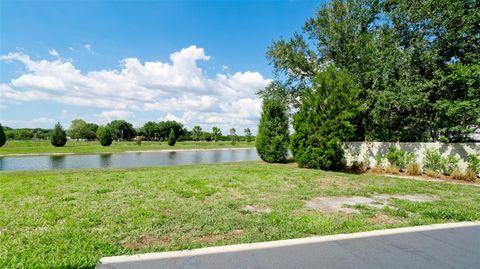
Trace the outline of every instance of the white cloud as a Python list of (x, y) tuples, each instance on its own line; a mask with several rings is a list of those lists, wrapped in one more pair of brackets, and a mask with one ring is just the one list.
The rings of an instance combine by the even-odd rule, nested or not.
[[(152, 61), (142, 62), (136, 58), (126, 58), (120, 61), (120, 69), (89, 71), (80, 71), (70, 61), (59, 58), (51, 61), (45, 60), (33, 60), (29, 55), (22, 53), (12, 53), (0, 56), (0, 60), (5, 62), (18, 61), (25, 66), (26, 72), (6, 83), (0, 84), (0, 96), (3, 106), (5, 102), (53, 101), (76, 106), (99, 108), (104, 111), (94, 116), (102, 121), (121, 118), (134, 117), (133, 112), (164, 113), (161, 117), (165, 119), (175, 119), (183, 122), (189, 127), (198, 124), (207, 126), (217, 125), (226, 127), (253, 127), (257, 125), (261, 102), (256, 93), (267, 85), (270, 81), (257, 72), (249, 71), (230, 74), (219, 73), (213, 78), (209, 78), (197, 64), (198, 61), (208, 61), (211, 57), (206, 55), (204, 49), (191, 46), (170, 54), (170, 62)], [(85, 48), (91, 50), (91, 46), (86, 43)]]
[(60, 54), (54, 49), (51, 49), (49, 52), (50, 55), (58, 58), (59, 56), (60, 58)]
[(83, 46), (88, 52), (92, 53), (93, 51), (92, 50), (92, 46), (90, 44), (86, 44)]
[(128, 119), (133, 117), (134, 115), (131, 111), (119, 110), (113, 110), (109, 111), (104, 111), (99, 114), (93, 115), (97, 118), (99, 122), (103, 123), (107, 123), (113, 120), (120, 120), (120, 119), (124, 120), (128, 120)]

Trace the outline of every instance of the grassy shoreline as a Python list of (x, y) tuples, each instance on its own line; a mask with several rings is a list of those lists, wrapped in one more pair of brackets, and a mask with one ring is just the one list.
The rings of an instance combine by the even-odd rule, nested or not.
[[(480, 219), (480, 192), (477, 187), (436, 182), (426, 182), (386, 177), (302, 169), (293, 164), (276, 165), (259, 162), (242, 162), (236, 163), (119, 169), (91, 169), (36, 171), (16, 171), (0, 172), (0, 268), (17, 268), (40, 267), (93, 268), (100, 257), (107, 256), (162, 251), (188, 249), (208, 246), (265, 241), (311, 236), (365, 231), (377, 229)], [(392, 207), (384, 208), (358, 207), (360, 214), (329, 213), (306, 209), (305, 202), (317, 197), (340, 196), (362, 196), (367, 197), (384, 194), (420, 194), (438, 197), (435, 201), (418, 203), (393, 199)], [(248, 205), (263, 208), (270, 208), (271, 212), (245, 212), (242, 208)]]
[(227, 141), (217, 142), (194, 142), (190, 141), (186, 142), (177, 142), (174, 146), (170, 146), (165, 142), (154, 142), (144, 141), (140, 146), (135, 144), (134, 142), (113, 142), (111, 146), (107, 147), (103, 147), (96, 141), (83, 142), (75, 141), (68, 141), (64, 147), (55, 147), (51, 145), (49, 141), (8, 141), (6, 145), (0, 148), (0, 157), (5, 156), (39, 155), (66, 154), (83, 154), (106, 153), (135, 152), (161, 151), (164, 150), (189, 150), (212, 149), (243, 148), (250, 148), (255, 146), (254, 142), (239, 142), (234, 145)]

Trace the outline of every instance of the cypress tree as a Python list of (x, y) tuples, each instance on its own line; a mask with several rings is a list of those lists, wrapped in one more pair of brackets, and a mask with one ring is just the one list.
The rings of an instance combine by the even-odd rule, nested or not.
[(59, 122), (57, 122), (52, 132), (51, 139), (51, 144), (56, 147), (62, 147), (66, 144), (67, 140), (67, 138), (65, 130), (64, 130)]
[(5, 146), (6, 141), (6, 137), (5, 133), (1, 124), (0, 125), (0, 146), (1, 148), (4, 144)]
[(176, 138), (175, 133), (172, 127), (170, 130), (170, 131), (168, 139), (168, 145), (170, 146), (174, 146), (176, 143)]
[(289, 138), (288, 123), (288, 116), (285, 102), (279, 97), (274, 95), (269, 97), (265, 96), (263, 100), (262, 111), (258, 129), (258, 134), (256, 140), (256, 148), (261, 159), (267, 162), (285, 162), (288, 155)]
[(108, 127), (102, 127), (97, 130), (97, 136), (101, 145), (104, 146), (109, 146), (111, 145), (113, 140), (113, 136), (112, 133)]
[(316, 76), (313, 82), (312, 88), (307, 88), (302, 97), (300, 110), (293, 118), (293, 127), (295, 132), (292, 136), (292, 152), (296, 161), (300, 167), (304, 167), (328, 170), (338, 169), (345, 165), (342, 143), (346, 141), (354, 135), (355, 127), (350, 121), (358, 108), (358, 104), (356, 100), (357, 90), (353, 81), (345, 70), (337, 70), (335, 66), (332, 64)]

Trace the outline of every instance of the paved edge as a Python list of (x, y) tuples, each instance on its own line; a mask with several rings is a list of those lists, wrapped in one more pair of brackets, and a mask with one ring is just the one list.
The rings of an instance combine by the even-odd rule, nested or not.
[(398, 234), (436, 230), (467, 227), (480, 226), (480, 221), (476, 221), (472, 222), (465, 222), (438, 224), (410, 227), (397, 228), (354, 233), (312, 237), (293, 239), (264, 242), (211, 247), (189, 250), (166, 252), (151, 253), (131, 255), (104, 257), (100, 259), (100, 264), (113, 264), (154, 260), (159, 260), (171, 258), (176, 258), (190, 256), (199, 256), (203, 255), (247, 251), (292, 246), (315, 243), (349, 239), (373, 237), (377, 236)]

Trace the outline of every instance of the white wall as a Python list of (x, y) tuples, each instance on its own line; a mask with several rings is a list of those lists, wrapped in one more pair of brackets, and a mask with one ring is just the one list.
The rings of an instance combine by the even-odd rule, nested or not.
[(459, 168), (463, 170), (467, 167), (467, 159), (469, 154), (476, 153), (480, 153), (480, 143), (430, 143), (394, 142), (350, 142), (345, 144), (345, 149), (347, 164), (351, 164), (355, 160), (364, 162), (367, 158), (370, 162), (370, 166), (376, 166), (375, 156), (379, 153), (385, 155), (390, 147), (390, 146), (394, 145), (401, 149), (415, 154), (417, 163), (421, 166), (423, 166), (423, 160), (424, 154), (427, 149), (434, 149), (439, 151), (444, 156), (453, 155), (460, 158), (459, 164)]

